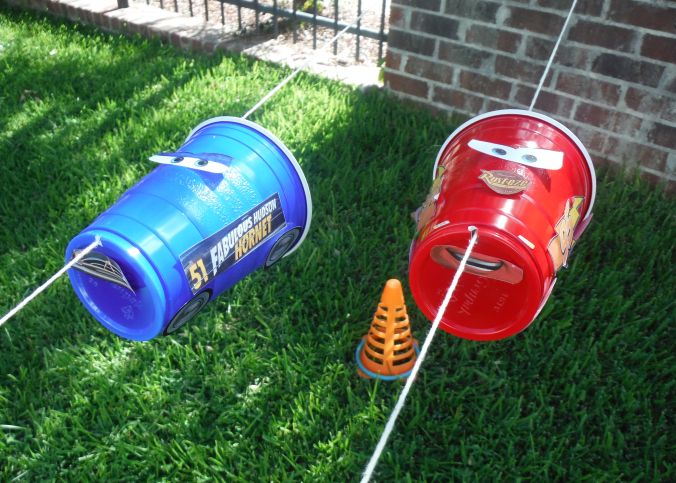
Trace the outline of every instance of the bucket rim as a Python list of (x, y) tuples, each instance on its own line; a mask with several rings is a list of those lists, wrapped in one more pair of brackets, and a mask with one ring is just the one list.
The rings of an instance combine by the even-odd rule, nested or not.
[(432, 179), (435, 180), (438, 165), (447, 146), (459, 133), (475, 123), (489, 118), (507, 115), (519, 115), (534, 118), (548, 123), (560, 130), (573, 141), (584, 157), (588, 167), (591, 180), (591, 192), (589, 205), (583, 221), (591, 218), (596, 192), (596, 178), (594, 165), (587, 150), (577, 136), (569, 129), (558, 121), (544, 114), (521, 109), (502, 109), (481, 114), (470, 119), (462, 124), (451, 133), (442, 145), (436, 157), (433, 168)]
[(206, 120), (196, 126), (188, 135), (184, 143), (191, 139), (196, 132), (209, 125), (220, 122), (224, 122), (238, 124), (251, 128), (266, 137), (281, 150), (290, 161), (303, 187), (306, 201), (306, 220), (304, 229), (299, 239), (290, 250), (285, 253), (283, 257), (287, 256), (294, 252), (304, 241), (309, 231), (312, 217), (312, 200), (309, 185), (300, 165), (294, 156), (281, 140), (268, 130), (256, 123), (243, 118), (232, 116), (217, 116)]
[(149, 294), (153, 305), (163, 307), (152, 317), (144, 317), (145, 324), (136, 330), (119, 322), (102, 310), (98, 309), (98, 305), (91, 295), (81, 283), (77, 283), (81, 275), (75, 267), (68, 271), (68, 276), (74, 292), (88, 312), (105, 328), (115, 334), (128, 340), (144, 342), (152, 339), (161, 334), (166, 323), (166, 312), (168, 308), (167, 289), (158, 272), (156, 265), (149, 259), (147, 254), (140, 249), (126, 238), (114, 232), (99, 227), (92, 230), (87, 230), (79, 234), (70, 241), (66, 249), (66, 261), (70, 259), (77, 246), (85, 246), (97, 236), (101, 237), (102, 244), (96, 251), (105, 255), (114, 256), (114, 260), (124, 259), (129, 265), (133, 265), (142, 273), (149, 289)]

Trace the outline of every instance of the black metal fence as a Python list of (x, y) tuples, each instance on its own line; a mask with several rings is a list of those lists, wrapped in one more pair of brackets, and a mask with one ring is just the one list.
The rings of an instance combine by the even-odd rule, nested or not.
[[(202, 16), (206, 22), (218, 22), (240, 32), (244, 32), (253, 28), (259, 32), (263, 26), (276, 35), (283, 29), (292, 32), (294, 44), (298, 41), (299, 32), (311, 34), (313, 49), (318, 48), (318, 30), (331, 31), (335, 34), (346, 28), (353, 37), (355, 60), (359, 62), (362, 49), (362, 38), (377, 43), (377, 62), (382, 61), (384, 54), (384, 45), (387, 41), (387, 0), (300, 0), (144, 0), (147, 5), (153, 4), (161, 8), (192, 16)], [(236, 15), (226, 13), (226, 9), (236, 8)], [(338, 54), (338, 44), (334, 42), (333, 53)], [(118, 3), (127, 3), (129, 0), (119, 0)], [(243, 11), (250, 13), (243, 16)], [(364, 3), (369, 4), (366, 9)]]

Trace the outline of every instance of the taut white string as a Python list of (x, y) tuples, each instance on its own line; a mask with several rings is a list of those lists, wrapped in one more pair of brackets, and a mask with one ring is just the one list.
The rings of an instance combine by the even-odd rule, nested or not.
[[(270, 99), (299, 73), (307, 67), (314, 60), (311, 56), (310, 58), (279, 83), (242, 116), (242, 119), (246, 119)], [(366, 11), (363, 11), (353, 22), (353, 23), (347, 26), (331, 39), (323, 44), (317, 51), (323, 50), (335, 42), (351, 28), (355, 27), (363, 16), (365, 15)]]
[(405, 403), (408, 394), (413, 384), (423, 362), (443, 316), (446, 310), (460, 278), (465, 269), (466, 264), (477, 240), (478, 236), (478, 231), (475, 226), (470, 226), (471, 237), (467, 248), (443, 300), (437, 312), (437, 314), (423, 344), (415, 364), (409, 376), (394, 408), (387, 422), (383, 432), (372, 456), (362, 476), (361, 483), (368, 483), (371, 478), (380, 457), (386, 445), (388, 439), (394, 427), (395, 422)]
[(31, 301), (46, 289), (71, 268), (85, 256), (97, 247), (101, 245), (100, 237), (97, 236), (94, 242), (93, 242), (85, 248), (76, 256), (62, 268), (58, 271), (43, 284), (36, 289), (16, 306), (0, 319), (0, 327), (8, 320), (21, 310)]
[(544, 71), (538, 85), (528, 110), (532, 111), (534, 107), (547, 75), (550, 69), (558, 49), (561, 41), (566, 31), (568, 25), (571, 18), (577, 2), (577, 0), (573, 0), (570, 10), (559, 35)]

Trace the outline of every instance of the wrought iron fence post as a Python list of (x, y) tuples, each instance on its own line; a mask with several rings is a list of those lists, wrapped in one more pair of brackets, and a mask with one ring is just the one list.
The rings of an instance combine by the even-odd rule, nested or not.
[[(382, 61), (384, 54), (384, 45), (387, 40), (387, 33), (385, 29), (385, 23), (387, 12), (387, 0), (380, 0), (382, 4), (379, 29), (368, 27), (363, 27), (362, 15), (365, 10), (363, 0), (357, 0), (352, 2), (351, 6), (356, 6), (358, 19), (354, 26), (341, 19), (340, 4), (339, 0), (287, 0), (283, 2), (279, 0), (214, 0), (220, 3), (221, 24), (226, 25), (225, 3), (236, 7), (238, 31), (243, 32), (248, 29), (243, 23), (242, 8), (254, 11), (255, 28), (258, 32), (261, 28), (261, 15), (272, 15), (272, 27), (276, 36), (279, 32), (279, 17), (290, 19), (294, 43), (299, 41), (299, 24), (304, 26), (303, 32), (312, 34), (312, 47), (317, 48), (318, 28), (332, 29), (335, 35), (338, 30), (344, 28), (355, 37), (355, 61), (360, 62), (363, 37), (378, 40), (378, 60)], [(162, 9), (165, 4), (173, 3), (173, 11), (179, 11), (178, 0), (159, 0), (159, 4)], [(193, 0), (181, 0), (181, 6), (189, 8), (191, 18), (195, 15), (193, 8)], [(210, 20), (209, 10), (210, 0), (202, 0), (205, 12), (204, 16), (205, 22)], [(129, 0), (116, 0), (119, 9), (129, 7)], [(338, 43), (334, 42), (333, 48), (334, 56), (338, 53), (339, 47)], [(150, 0), (146, 0), (146, 4), (151, 4)], [(330, 4), (333, 4), (333, 13), (331, 9)], [(374, 17), (379, 14), (375, 10)], [(323, 14), (320, 15), (320, 6)]]

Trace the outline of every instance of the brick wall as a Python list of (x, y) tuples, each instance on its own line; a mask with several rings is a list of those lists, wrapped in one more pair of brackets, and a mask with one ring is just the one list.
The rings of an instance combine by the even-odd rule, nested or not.
[[(645, 178), (666, 180), (669, 191), (673, 192), (676, 178), (676, 2), (664, 0), (579, 0), (576, 9), (535, 108), (554, 117), (575, 132), (590, 152), (595, 164), (618, 164), (638, 167)], [(388, 53), (385, 70), (385, 86), (401, 97), (421, 103), (433, 109), (471, 115), (502, 108), (528, 108), (547, 61), (573, 0), (392, 0)]]

